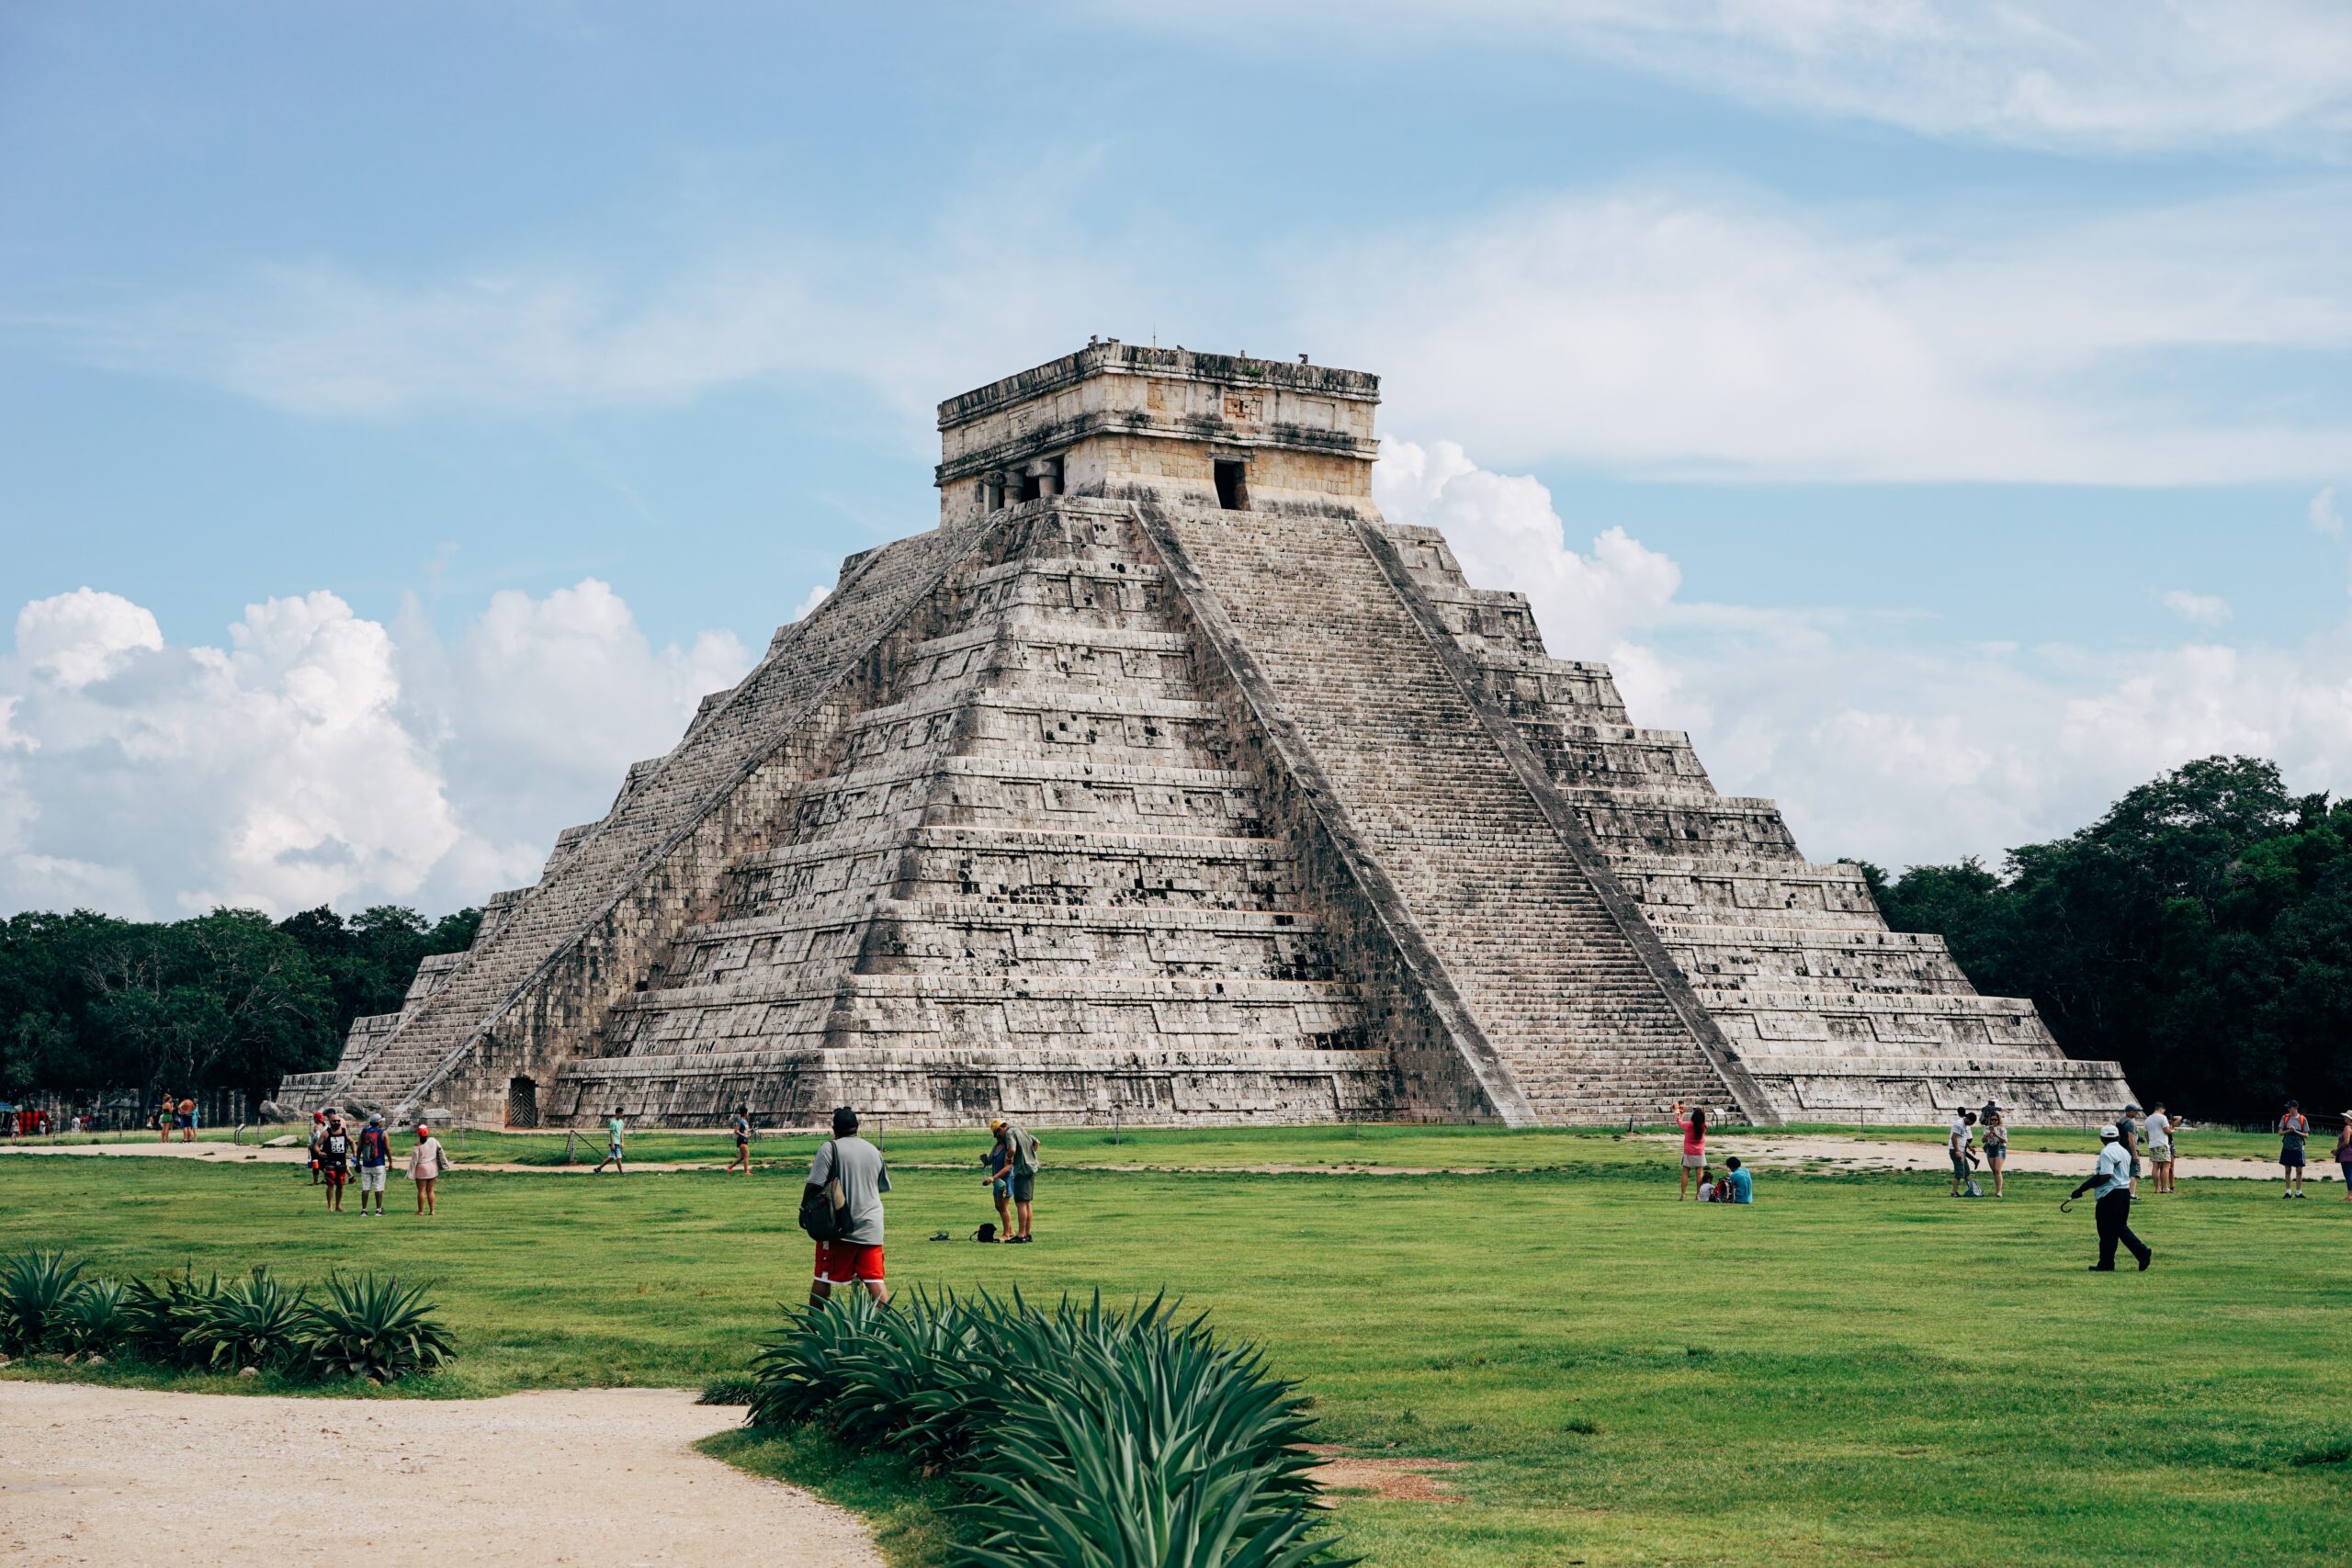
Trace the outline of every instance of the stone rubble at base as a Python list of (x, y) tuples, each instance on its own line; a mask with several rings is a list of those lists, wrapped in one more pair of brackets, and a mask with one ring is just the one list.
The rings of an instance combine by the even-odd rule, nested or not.
[(1110, 342), (943, 403), (940, 526), (845, 561), (840, 585), (735, 687), (707, 698), (673, 751), (633, 766), (605, 817), (562, 832), (536, 886), (493, 896), (470, 950), (425, 960), (399, 1013), (356, 1021), (335, 1070), (286, 1079), (279, 1102), (411, 1113), (429, 1104), (488, 1124), (584, 1125), (618, 1108), (639, 1123), (719, 1124), (742, 1104), (763, 1124), (811, 1122), (842, 1101), (902, 1124), (972, 1123), (998, 1111), (1044, 1121), (1195, 1123), (1393, 1119), (1567, 1124), (1654, 1120), (1677, 1099), (1750, 1121), (1921, 1121), (1997, 1096), (2020, 1122), (2098, 1122), (2131, 1098), (2115, 1065), (2066, 1059), (2027, 1001), (1978, 996), (1937, 937), (1888, 931), (1857, 867), (1805, 862), (1770, 801), (1718, 795), (1683, 733), (1634, 728), (1604, 666), (1551, 658), (1521, 594), (1470, 586), (1438, 530), (1387, 525), (1370, 501), (1377, 380), (1360, 373)]

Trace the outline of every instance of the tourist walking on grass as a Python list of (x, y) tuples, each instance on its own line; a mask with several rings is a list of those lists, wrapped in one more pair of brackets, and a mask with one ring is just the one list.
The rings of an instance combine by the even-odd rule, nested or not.
[(999, 1134), (1010, 1154), (1009, 1182), (1014, 1212), (1012, 1224), (1016, 1233), (1008, 1237), (1009, 1241), (1024, 1244), (1032, 1242), (1034, 1186), (1041, 1162), (1039, 1141), (1018, 1124), (999, 1120), (991, 1123), (991, 1130)]
[(1702, 1173), (1706, 1168), (1705, 1143), (1708, 1117), (1704, 1108), (1690, 1110), (1686, 1117), (1684, 1102), (1678, 1101), (1673, 1104), (1673, 1114), (1683, 1137), (1680, 1161), (1681, 1180), (1678, 1195), (1679, 1200), (1689, 1196), (1696, 1173)]
[(1976, 1113), (1968, 1110), (1957, 1111), (1948, 1130), (1947, 1149), (1951, 1169), (1950, 1196), (1957, 1198), (1970, 1195), (1973, 1165), (1975, 1156), (1973, 1145)]
[(323, 1181), (323, 1146), (327, 1127), (325, 1111), (314, 1111), (309, 1144), (309, 1161), (314, 1188)]
[(2116, 1122), (2120, 1139), (2130, 1160), (2133, 1190), (2136, 1195), (2140, 1168), (2141, 1147), (2139, 1123), (2133, 1119), (2142, 1113), (2142, 1108), (2135, 1103), (2127, 1103)]
[(2163, 1100), (2158, 1100), (2148, 1113), (2145, 1124), (2149, 1162), (2154, 1193), (2160, 1196), (2173, 1192), (2174, 1134), (2179, 1125), (2169, 1114)]
[(859, 1119), (854, 1109), (844, 1106), (832, 1112), (833, 1137), (818, 1147), (802, 1197), (805, 1210), (812, 1200), (822, 1198), (835, 1214), (841, 1227), (832, 1238), (817, 1241), (809, 1298), (812, 1306), (831, 1299), (834, 1288), (862, 1284), (877, 1305), (888, 1303), (884, 1264), (885, 1215), (882, 1197), (891, 1187), (881, 1151), (858, 1135)]
[(435, 1196), (438, 1180), (445, 1173), (449, 1163), (444, 1148), (427, 1124), (419, 1124), (415, 1130), (417, 1142), (412, 1152), (408, 1174), (416, 1187), (416, 1213), (429, 1216), (435, 1213)]
[(623, 1161), (623, 1145), (626, 1128), (624, 1116), (620, 1108), (616, 1108), (606, 1125), (608, 1135), (608, 1153), (591, 1174), (598, 1174), (609, 1164), (620, 1174), (626, 1174)]
[(1006, 1124), (1001, 1121), (992, 1123), (992, 1140), (989, 1150), (983, 1155), (984, 1184), (989, 1188), (998, 1216), (996, 1240), (1008, 1244), (1014, 1239), (1014, 1225), (1011, 1207), (1011, 1187), (1012, 1150), (1005, 1135)]
[(1987, 1168), (1994, 1181), (1993, 1198), (2005, 1198), (2004, 1174), (2008, 1146), (2008, 1132), (2006, 1122), (2005, 1108), (1996, 1100), (1988, 1100), (1982, 1113), (1982, 1149)]
[(331, 1117), (321, 1149), (322, 1168), (325, 1179), (325, 1203), (330, 1212), (340, 1213), (344, 1212), (343, 1201), (353, 1153), (352, 1138), (339, 1113)]
[(2302, 1188), (2305, 1161), (2305, 1145), (2310, 1128), (2308, 1120), (2300, 1111), (2298, 1101), (2289, 1099), (2278, 1128), (2282, 1140), (2278, 1162), (2281, 1166), (2284, 1183), (2283, 1199), (2301, 1199), (2305, 1196)]
[(2091, 1271), (2113, 1271), (2115, 1252), (2119, 1242), (2136, 1258), (2143, 1271), (2152, 1264), (2152, 1251), (2131, 1230), (2129, 1221), (2132, 1204), (2132, 1157), (2123, 1145), (2118, 1125), (2110, 1122), (2100, 1129), (2102, 1145), (2094, 1174), (2073, 1190), (2069, 1201), (2093, 1190), (2097, 1192), (2095, 1220), (2098, 1241), (2098, 1260), (2090, 1266)]
[(358, 1186), (361, 1200), (360, 1212), (364, 1216), (369, 1213), (369, 1195), (374, 1194), (374, 1216), (381, 1217), (390, 1156), (389, 1140), (379, 1113), (370, 1115), (368, 1125), (358, 1134), (356, 1148)]
[(2352, 1201), (2352, 1111), (2346, 1111), (2343, 1115), (2334, 1156), (2338, 1164), (2346, 1188), (2345, 1201)]
[(741, 1107), (733, 1119), (732, 1127), (736, 1148), (735, 1157), (727, 1169), (731, 1172), (739, 1169), (747, 1177), (750, 1170), (750, 1156), (752, 1127), (748, 1113), (749, 1107)]

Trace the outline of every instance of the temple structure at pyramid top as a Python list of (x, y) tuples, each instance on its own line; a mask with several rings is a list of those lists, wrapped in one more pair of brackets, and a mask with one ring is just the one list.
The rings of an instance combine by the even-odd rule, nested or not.
[(1602, 665), (1552, 657), (1521, 594), (1470, 585), (1438, 531), (1385, 523), (1371, 498), (1377, 379), (1362, 373), (1106, 341), (942, 403), (939, 525), (852, 558), (818, 610), (780, 630), (742, 682), (709, 696), (670, 753), (633, 765), (604, 817), (561, 832), (537, 884), (495, 896), (469, 951), (426, 961), (400, 1012), (356, 1021), (335, 1070), (287, 1080), (281, 1100), (527, 1125), (589, 1122), (617, 1109), (639, 1122), (710, 1124), (746, 1106), (764, 1123), (813, 1122), (842, 1102), (911, 1122), (970, 1122), (1001, 1111), (1041, 1122), (1212, 1122), (1407, 1119), (1582, 1124), (1656, 1119), (1676, 1099), (1750, 1121), (1920, 1121), (1997, 1097), (2018, 1122), (2103, 1121), (2130, 1098), (2115, 1065), (2066, 1059), (2027, 1001), (1978, 996), (1937, 937), (1889, 931), (1856, 867), (1804, 860), (1771, 801), (1718, 795), (1683, 733), (1636, 727)]

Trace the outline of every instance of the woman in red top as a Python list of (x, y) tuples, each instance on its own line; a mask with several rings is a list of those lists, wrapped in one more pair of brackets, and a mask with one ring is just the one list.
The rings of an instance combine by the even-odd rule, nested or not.
[(1694, 1173), (1703, 1170), (1705, 1164), (1705, 1145), (1707, 1112), (1703, 1108), (1692, 1109), (1686, 1118), (1684, 1103), (1677, 1101), (1672, 1108), (1682, 1134), (1681, 1185), (1678, 1200), (1688, 1198)]

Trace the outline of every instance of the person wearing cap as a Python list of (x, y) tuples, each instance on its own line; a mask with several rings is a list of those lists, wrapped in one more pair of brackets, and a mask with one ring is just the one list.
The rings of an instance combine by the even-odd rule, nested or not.
[(839, 1200), (835, 1209), (847, 1209), (850, 1227), (837, 1238), (817, 1241), (809, 1299), (812, 1307), (830, 1300), (834, 1288), (862, 1284), (877, 1306), (888, 1303), (884, 1259), (885, 1217), (882, 1197), (891, 1187), (881, 1151), (857, 1134), (860, 1120), (854, 1109), (843, 1105), (832, 1112), (833, 1137), (817, 1148), (804, 1192), (804, 1203), (838, 1184)]
[(317, 1110), (314, 1113), (309, 1142), (309, 1163), (314, 1188), (323, 1181), (322, 1145), (326, 1133), (326, 1112)]
[(331, 1113), (321, 1146), (321, 1165), (325, 1179), (325, 1201), (329, 1213), (344, 1213), (343, 1200), (352, 1156), (352, 1139), (340, 1112)]
[(1973, 1195), (1968, 1191), (1974, 1156), (1973, 1146), (1976, 1116), (1974, 1111), (1962, 1110), (1955, 1112), (1947, 1135), (1947, 1151), (1951, 1168), (1950, 1196), (1956, 1198)]
[(1006, 1244), (1014, 1241), (1014, 1227), (1011, 1206), (1011, 1170), (1012, 1156), (1007, 1135), (1008, 1123), (1001, 1118), (990, 1122), (991, 1145), (983, 1156), (984, 1183), (989, 1189), (999, 1217), (996, 1239)]
[(2352, 1110), (2343, 1112), (2338, 1139), (2334, 1153), (2343, 1177), (2346, 1188), (2345, 1201), (2352, 1201)]
[(2139, 1174), (2140, 1145), (2139, 1141), (2139, 1126), (2134, 1118), (2142, 1112), (2142, 1107), (2134, 1103), (2126, 1103), (2116, 1122), (2120, 1139), (2131, 1162), (2131, 1171), (2134, 1193)]
[(2163, 1100), (2157, 1100), (2146, 1117), (2147, 1145), (2154, 1193), (2161, 1195), (2173, 1193), (2174, 1134), (2180, 1123), (2170, 1116)]
[(2100, 1129), (2102, 1145), (2095, 1172), (2070, 1193), (2070, 1201), (2096, 1190), (2095, 1221), (2099, 1243), (2098, 1260), (2090, 1267), (2091, 1271), (2114, 1271), (2114, 1254), (2119, 1242), (2136, 1258), (2141, 1271), (2150, 1268), (2153, 1251), (2132, 1232), (2129, 1222), (2132, 1201), (2132, 1158), (2122, 1144), (2119, 1125), (2110, 1122)]
[(2302, 1182), (2305, 1161), (2305, 1145), (2309, 1131), (2309, 1120), (2300, 1111), (2298, 1100), (2290, 1099), (2287, 1102), (2278, 1129), (2282, 1138), (2279, 1158), (2285, 1185), (2282, 1199), (2303, 1199)]
[(2008, 1146), (2008, 1131), (2006, 1124), (2005, 1109), (1997, 1100), (1988, 1100), (1982, 1112), (1982, 1151), (1994, 1183), (1992, 1197), (1998, 1199), (2005, 1197), (2004, 1174)]
[(356, 1148), (358, 1184), (363, 1217), (370, 1213), (368, 1201), (371, 1191), (375, 1198), (374, 1217), (381, 1217), (390, 1158), (390, 1146), (380, 1112), (369, 1115), (368, 1125), (359, 1133)]
[(444, 1148), (427, 1124), (421, 1123), (415, 1128), (416, 1143), (413, 1150), (408, 1173), (416, 1187), (417, 1213), (429, 1216), (435, 1213), (437, 1181), (447, 1169), (448, 1160)]

